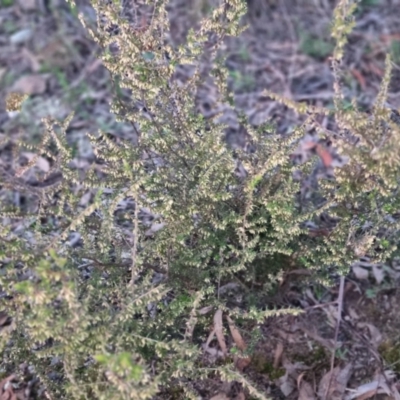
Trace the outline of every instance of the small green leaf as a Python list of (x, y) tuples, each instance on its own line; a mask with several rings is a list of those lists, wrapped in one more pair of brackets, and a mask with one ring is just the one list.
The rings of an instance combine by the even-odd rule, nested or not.
[(253, 189), (257, 186), (260, 181), (261, 183), (262, 177), (263, 176), (257, 175), (256, 175), (250, 182), (250, 188)]
[(131, 356), (129, 353), (125, 352), (119, 355), (118, 360), (121, 367), (125, 369), (129, 369), (132, 367), (132, 363)]
[(104, 354), (98, 354), (94, 356), (94, 358), (98, 363), (103, 364), (107, 364), (109, 360), (110, 357), (108, 355)]
[(132, 379), (137, 380), (135, 381), (140, 381), (142, 377), (143, 373), (143, 369), (141, 366), (137, 365), (133, 365), (131, 368), (131, 375)]

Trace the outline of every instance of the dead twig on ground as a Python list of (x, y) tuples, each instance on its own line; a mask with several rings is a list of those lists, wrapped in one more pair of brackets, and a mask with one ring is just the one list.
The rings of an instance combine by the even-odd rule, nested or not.
[(344, 289), (345, 277), (343, 276), (340, 277), (340, 282), (338, 298), (338, 307), (337, 320), (335, 329), (334, 346), (332, 351), (331, 362), (331, 368), (330, 366), (331, 372), (330, 379), (326, 390), (325, 397), (326, 399), (329, 392), (332, 381), (334, 366), (335, 356), (340, 326), (341, 319), (343, 308)]

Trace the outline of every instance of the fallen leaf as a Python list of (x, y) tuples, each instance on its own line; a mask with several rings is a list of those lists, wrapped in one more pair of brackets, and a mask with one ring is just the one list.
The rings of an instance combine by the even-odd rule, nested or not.
[(14, 92), (26, 94), (42, 94), (46, 89), (46, 81), (44, 77), (38, 74), (32, 74), (30, 75), (26, 75), (19, 78), (14, 84), (11, 89), (11, 92)]
[(277, 347), (275, 351), (275, 354), (274, 359), (273, 368), (277, 369), (279, 366), (281, 362), (283, 351), (283, 344), (280, 342), (278, 342)]
[(379, 330), (373, 325), (369, 323), (363, 323), (361, 322), (356, 325), (361, 328), (367, 327), (369, 329), (371, 340), (370, 340), (375, 349), (377, 349), (383, 339), (383, 337)]
[(312, 385), (305, 381), (302, 381), (300, 385), (299, 391), (299, 395), (298, 400), (314, 400), (316, 399)]
[(245, 399), (245, 394), (242, 392), (241, 392), (233, 399), (236, 400), (245, 400), (246, 398)]
[(316, 151), (321, 160), (325, 167), (330, 167), (332, 166), (333, 158), (329, 151), (322, 146), (323, 145), (318, 144), (316, 148)]
[(43, 157), (42, 157), (30, 152), (24, 152), (20, 154), (27, 158), (30, 163), (33, 160), (35, 160), (36, 164), (36, 166), (44, 172), (46, 172), (46, 173), (50, 171), (50, 164), (48, 160)]
[(325, 313), (328, 319), (328, 323), (333, 327), (335, 327), (337, 323), (338, 317), (338, 311), (337, 306), (333, 305), (328, 305), (328, 306), (323, 308), (323, 310)]
[(222, 314), (223, 314), (221, 309), (218, 309), (214, 316), (214, 328), (216, 336), (221, 349), (225, 356), (227, 353), (227, 348), (224, 336), (223, 329)]
[(349, 307), (348, 309), (348, 313), (351, 318), (351, 319), (356, 320), (360, 319), (359, 315), (357, 313), (354, 309), (353, 307)]
[(362, 90), (365, 90), (366, 86), (366, 82), (365, 78), (362, 73), (358, 70), (353, 68), (350, 71), (354, 77), (358, 82), (359, 83)]
[(365, 400), (369, 399), (377, 394), (377, 389), (373, 389), (369, 391), (364, 393), (363, 395), (357, 397), (356, 399), (359, 400)]
[(347, 399), (352, 400), (352, 399), (361, 400), (365, 400), (370, 398), (380, 393), (384, 393), (390, 395), (390, 390), (385, 381), (385, 379), (381, 374), (377, 379), (371, 382), (361, 385), (349, 396), (347, 396)]
[(36, 56), (30, 51), (25, 47), (24, 46), (21, 50), (21, 54), (24, 59), (30, 64), (31, 69), (33, 72), (37, 72), (40, 70), (41, 66), (41, 65)]
[(400, 394), (395, 383), (394, 382), (391, 386), (392, 396), (393, 394), (394, 400), (400, 400)]
[(213, 306), (206, 306), (198, 310), (198, 314), (201, 315), (205, 315), (209, 313), (213, 308)]
[[(242, 337), (239, 331), (235, 325), (232, 319), (228, 316), (227, 315), (227, 319), (231, 334), (234, 341), (239, 350), (243, 352), (246, 350), (247, 346)], [(251, 358), (247, 356), (248, 357), (243, 357), (235, 356), (234, 359), (236, 368), (241, 371), (242, 371), (250, 364), (251, 360)]]
[(244, 351), (246, 350), (247, 346), (244, 341), (239, 331), (236, 327), (232, 319), (228, 316), (226, 316), (232, 337), (236, 345), (239, 349), (239, 350)]
[(223, 358), (224, 356), (223, 352), (215, 348), (208, 347), (204, 344), (205, 345), (202, 345), (203, 350), (209, 354), (213, 357), (218, 358)]
[(36, 0), (18, 0), (18, 4), (21, 9), (27, 11), (31, 11), (35, 9), (36, 7)]
[(216, 395), (209, 399), (210, 400), (230, 400), (230, 398), (224, 393), (220, 393)]
[(331, 351), (335, 350), (335, 345), (332, 340), (322, 338), (318, 333), (313, 330), (309, 329), (302, 323), (299, 327), (305, 334), (322, 345), (324, 347)]
[(50, 171), (50, 164), (48, 160), (43, 157), (38, 157), (36, 164), (38, 168), (42, 170), (42, 171), (47, 173), (48, 172)]
[(381, 266), (373, 265), (372, 267), (372, 271), (375, 278), (378, 284), (382, 283), (382, 282), (384, 278), (384, 271), (382, 267)]
[(241, 357), (235, 356), (234, 363), (237, 369), (241, 372), (243, 372), (245, 368), (246, 368), (250, 365), (251, 361), (251, 358), (249, 357)]
[(283, 394), (287, 397), (295, 390), (295, 382), (293, 378), (290, 375), (288, 371), (286, 371), (285, 375), (280, 378), (279, 379), (279, 387)]
[(367, 280), (369, 275), (369, 271), (362, 267), (357, 265), (353, 265), (352, 268), (352, 270), (357, 279), (363, 280)]
[(310, 368), (301, 363), (297, 362), (293, 364), (285, 358), (283, 357), (282, 364), (286, 371), (284, 376), (280, 377), (277, 381), (277, 384), (282, 392), (286, 397), (290, 395), (297, 387), (297, 380), (299, 376), (299, 371), (308, 369)]
[(0, 390), (4, 390), (5, 385), (14, 379), (15, 379), (15, 374), (13, 374), (9, 376), (0, 381)]
[(318, 390), (318, 396), (320, 400), (342, 400), (352, 371), (352, 364), (350, 363), (342, 369), (340, 367), (336, 367), (324, 375), (320, 382)]
[(147, 236), (151, 236), (155, 233), (164, 228), (165, 224), (166, 223), (155, 223), (153, 224), (152, 224), (151, 228), (145, 232), (146, 237)]
[(92, 197), (92, 195), (91, 191), (88, 191), (82, 196), (78, 204), (81, 206), (87, 206), (89, 203)]
[(11, 35), (10, 39), (10, 43), (16, 45), (22, 44), (29, 41), (32, 38), (33, 32), (32, 30), (28, 28), (29, 29), (24, 29), (20, 30), (15, 33)]

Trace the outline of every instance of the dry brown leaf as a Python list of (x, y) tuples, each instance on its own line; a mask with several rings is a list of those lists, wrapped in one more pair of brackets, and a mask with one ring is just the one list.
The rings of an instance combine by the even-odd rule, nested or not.
[(225, 356), (227, 353), (227, 348), (224, 336), (223, 329), (222, 314), (223, 314), (221, 309), (218, 309), (215, 314), (214, 317), (214, 328), (217, 339), (221, 349)]
[(239, 350), (244, 351), (246, 350), (247, 346), (242, 337), (239, 331), (236, 327), (232, 319), (228, 316), (226, 316), (229, 326), (232, 337), (236, 345), (239, 349)]
[(208, 348), (215, 335), (215, 328), (213, 328), (209, 335), (207, 340), (205, 344), (203, 345)]
[(297, 384), (297, 388), (299, 389), (302, 382), (304, 376), (306, 372), (303, 372), (299, 374), (296, 379)]
[(32, 74), (30, 75), (26, 75), (21, 77), (16, 81), (12, 87), (11, 92), (15, 92), (25, 94), (42, 94), (46, 89), (46, 79), (42, 76), (38, 74)]
[[(369, 399), (377, 394), (383, 393), (390, 394), (389, 389), (384, 381), (384, 377), (380, 376), (377, 380), (360, 385), (356, 390), (356, 391), (349, 396), (350, 399), (363, 400)], [(382, 383), (385, 388), (381, 387)]]
[(5, 385), (9, 382), (13, 380), (14, 378), (15, 380), (15, 374), (13, 374), (5, 378), (1, 381), (0, 382), (0, 390), (3, 390)]
[(9, 391), (8, 390), (4, 392), (0, 395), (0, 400), (11, 400), (11, 395)]
[(282, 376), (277, 380), (277, 384), (284, 395), (287, 396), (294, 392), (298, 385), (297, 380), (299, 376), (301, 370), (310, 369), (304, 366), (304, 364), (296, 362), (297, 363), (292, 364), (285, 356), (282, 360), (282, 364), (286, 371), (284, 376)]
[[(246, 350), (247, 346), (242, 337), (239, 331), (235, 325), (232, 319), (228, 316), (227, 315), (227, 319), (231, 334), (234, 341), (238, 349), (243, 352)], [(251, 362), (251, 358), (249, 357), (235, 357), (235, 364), (236, 368), (240, 371), (243, 371)]]
[(348, 313), (351, 318), (351, 319), (356, 320), (360, 319), (359, 315), (357, 313), (353, 307), (349, 307), (348, 309)]
[(371, 344), (373, 345), (375, 349), (377, 349), (381, 343), (383, 339), (383, 337), (379, 330), (373, 325), (369, 323), (364, 323), (360, 322), (356, 325), (361, 328), (367, 327), (369, 330), (371, 339), (370, 340)]
[(1, 395), (0, 400), (18, 400), (16, 395), (13, 391), (11, 387), (10, 387)]
[(213, 308), (213, 306), (206, 306), (198, 310), (198, 314), (201, 315), (205, 315), (210, 312)]
[[(9, 383), (15, 378), (14, 374), (4, 379), (0, 382), (0, 394), (2, 390), (4, 390), (2, 394), (0, 396), (0, 400), (17, 400), (17, 398), (14, 392), (13, 393), (13, 388), (11, 384)], [(7, 388), (4, 387), (8, 386), (7, 387)]]
[(40, 71), (40, 67), (41, 67), (40, 63), (36, 56), (25, 47), (21, 49), (21, 55), (26, 62), (30, 65), (31, 69), (32, 72), (36, 72)]
[(286, 276), (291, 275), (303, 275), (310, 276), (311, 274), (310, 270), (304, 269), (294, 269), (296, 270), (292, 270), (286, 273)]
[(224, 393), (220, 393), (216, 395), (209, 399), (210, 400), (230, 400), (230, 398)]
[(278, 342), (277, 347), (275, 351), (273, 367), (276, 368), (274, 369), (278, 368), (281, 362), (283, 351), (283, 344), (280, 342)]
[(387, 375), (386, 378), (382, 375), (378, 375), (374, 381), (361, 385), (350, 395), (346, 397), (346, 400), (350, 400), (354, 399), (359, 400), (365, 400), (370, 399), (374, 397), (378, 394), (385, 394), (389, 396), (393, 400), (398, 400), (400, 397), (400, 395), (394, 385), (390, 388), (386, 382)]
[(234, 363), (237, 369), (242, 372), (243, 370), (249, 366), (251, 362), (251, 358), (249, 357), (235, 357), (235, 359)]
[(304, 381), (302, 381), (300, 385), (299, 391), (299, 395), (298, 400), (314, 400), (316, 399), (314, 391), (312, 387), (308, 382)]
[(395, 383), (394, 382), (391, 386), (392, 396), (393, 394), (394, 400), (400, 400), (400, 394)]
[(350, 363), (342, 369), (340, 367), (336, 367), (324, 375), (320, 382), (318, 390), (318, 396), (320, 400), (342, 400), (347, 386), (348, 381), (351, 375), (352, 369), (352, 364)]
[(241, 392), (232, 400), (245, 400), (246, 398), (244, 393), (242, 392)]
[(364, 393), (364, 394), (357, 397), (356, 400), (365, 400), (369, 399), (377, 394), (377, 389), (373, 389), (369, 391)]

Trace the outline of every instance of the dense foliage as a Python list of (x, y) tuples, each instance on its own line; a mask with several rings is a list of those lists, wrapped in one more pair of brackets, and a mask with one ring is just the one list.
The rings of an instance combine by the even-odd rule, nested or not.
[[(92, 1), (99, 20), (96, 28), (86, 28), (103, 51), (99, 56), (111, 74), (114, 93), (112, 109), (119, 119), (132, 125), (137, 132), (135, 140), (114, 140), (106, 130), (86, 133), (102, 170), (89, 169), (84, 177), (70, 164), (75, 151), (65, 134), (73, 115), (61, 122), (47, 118), (35, 143), (18, 143), (52, 159), (64, 178), (56, 185), (35, 189), (38, 200), (37, 212), (27, 215), (18, 210), (2, 210), (3, 218), (24, 220), (25, 231), (15, 233), (7, 223), (1, 227), (2, 287), (8, 295), (0, 300), (14, 322), (2, 336), (2, 358), (11, 370), (24, 361), (31, 366), (53, 398), (152, 399), (162, 388), (181, 387), (183, 398), (196, 398), (190, 381), (219, 372), (224, 378), (239, 380), (257, 398), (265, 398), (229, 361), (217, 369), (200, 357), (214, 311), (221, 308), (233, 318), (254, 326), (277, 313), (297, 313), (296, 309), (274, 309), (267, 300), (289, 268), (310, 268), (314, 279), (327, 283), (359, 259), (382, 265), (397, 256), (399, 222), (395, 216), (399, 206), (398, 190), (400, 131), (396, 123), (397, 113), (385, 107), (386, 92), (390, 79), (390, 57), (375, 107), (368, 116), (354, 105), (344, 108), (340, 63), (352, 23), (353, 6), (343, 0), (337, 6), (331, 32), (336, 44), (331, 63), (336, 77), (334, 108), (325, 109), (291, 101), (271, 92), (265, 94), (304, 115), (304, 122), (287, 135), (278, 135), (272, 124), (251, 127), (243, 116), (239, 119), (250, 135), (242, 147), (231, 148), (224, 142), (226, 127), (218, 121), (219, 114), (210, 119), (203, 117), (196, 106), (196, 92), (206, 78), (212, 77), (222, 102), (234, 104), (227, 84), (228, 72), (220, 50), (225, 38), (246, 29), (240, 22), (247, 8), (242, 0), (224, 0), (211, 11), (203, 12), (200, 27), (190, 31), (185, 44), (174, 47), (167, 39), (168, 19), (165, 0), (154, 2), (151, 25), (135, 28), (121, 15), (119, 2)], [(239, 305), (219, 291), (222, 286), (232, 281), (240, 283), (244, 299)], [(172, 79), (177, 65), (193, 65), (192, 78), (180, 86)], [(317, 118), (323, 114), (336, 121), (338, 129), (333, 133), (320, 126)], [(91, 188), (91, 200), (83, 207), (80, 199)], [(72, 245), (72, 233), (80, 233), (79, 246)], [(208, 70), (200, 69), (202, 57), (207, 57)], [(209, 306), (213, 313), (200, 312)]]

